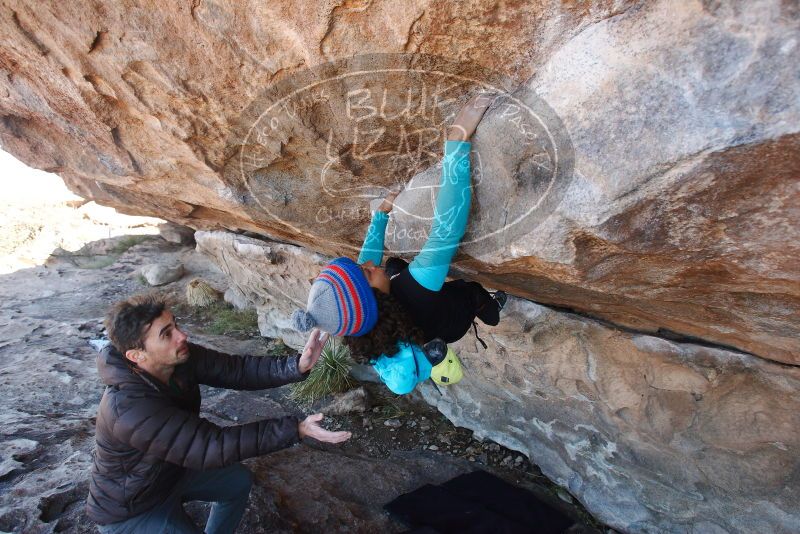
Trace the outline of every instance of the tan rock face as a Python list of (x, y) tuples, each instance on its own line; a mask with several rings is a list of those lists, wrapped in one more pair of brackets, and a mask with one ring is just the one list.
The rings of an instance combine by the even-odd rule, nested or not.
[[(796, 261), (800, 252), (792, 237), (797, 229), (798, 190), (800, 135), (791, 135), (753, 146), (737, 147), (709, 155), (668, 188), (590, 229), (572, 227), (563, 242), (575, 251), (570, 263), (546, 262), (531, 255), (514, 259), (483, 273), (492, 285), (511, 288), (516, 294), (586, 312), (620, 324), (643, 330), (657, 328), (720, 343), (789, 364), (800, 363), (795, 326), (798, 322)], [(472, 259), (465, 264), (471, 269), (485, 269)]]
[[(502, 3), (476, 1), (231, 3), (207, 0), (148, 9), (120, 2), (113, 5), (5, 2), (0, 13), (0, 109), (2, 146), (33, 166), (59, 173), (75, 192), (130, 213), (154, 215), (197, 228), (226, 228), (253, 231), (329, 254), (354, 253), (369, 217), (368, 200), (412, 176), (435, 184), (443, 125), (469, 92), (491, 85), (512, 92), (490, 110), (475, 139), (473, 161), (476, 179), (469, 236), (490, 236), (464, 245), (458, 268), (470, 276), (540, 302), (567, 307), (647, 332), (666, 330), (795, 365), (800, 363), (798, 252), (798, 123), (798, 8), (791, 2), (760, 0), (755, 4), (657, 1)], [(402, 252), (420, 247), (431, 201), (418, 190), (401, 196), (423, 233), (392, 234), (389, 245)], [(266, 109), (280, 101), (280, 90), (303, 87), (274, 129)], [(525, 131), (523, 106), (545, 122)], [(325, 81), (315, 93), (308, 84)], [(371, 106), (382, 112), (366, 118)]]
[(295, 309), (304, 308), (311, 284), (330, 258), (309, 252), (297, 246), (268, 242), (226, 232), (209, 232), (202, 231), (194, 233), (198, 250), (213, 260), (231, 280), (231, 289), (241, 296), (240, 307), (252, 307), (257, 310), (259, 318), (259, 328), (263, 336), (283, 339), (287, 345), (299, 347), (304, 346), (307, 335), (293, 330), (290, 316)]
[[(800, 484), (797, 477), (800, 469), (800, 370), (746, 354), (633, 333), (512, 297), (508, 302), (497, 327), (479, 326), (479, 333), (489, 346), (485, 351), (471, 333), (454, 346), (463, 363), (465, 378), (456, 385), (435, 389), (426, 383), (420, 386), (423, 396), (456, 424), (473, 429), (476, 435), (526, 453), (550, 478), (566, 488), (602, 521), (625, 532), (794, 532), (800, 529)], [(290, 330), (289, 313), (305, 300), (312, 280), (327, 258), (294, 246), (262, 241), (225, 232), (197, 232), (197, 246), (233, 278), (231, 284), (257, 306), (262, 334), (281, 337), (292, 346), (303, 347), (304, 336)]]

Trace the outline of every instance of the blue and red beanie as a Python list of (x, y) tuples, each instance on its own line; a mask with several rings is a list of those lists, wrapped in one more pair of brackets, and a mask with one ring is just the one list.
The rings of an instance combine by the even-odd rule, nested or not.
[(306, 331), (316, 327), (335, 336), (360, 336), (366, 334), (374, 327), (378, 317), (377, 303), (372, 289), (358, 264), (346, 257), (340, 257), (330, 262), (314, 281), (308, 298), (306, 311), (296, 310), (291, 317), (295, 330)]

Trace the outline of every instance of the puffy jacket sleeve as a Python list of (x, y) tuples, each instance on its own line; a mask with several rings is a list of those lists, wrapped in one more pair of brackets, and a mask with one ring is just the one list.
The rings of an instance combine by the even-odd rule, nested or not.
[(192, 413), (170, 404), (160, 397), (144, 394), (123, 404), (129, 407), (117, 413), (112, 431), (114, 437), (143, 452), (174, 464), (197, 470), (220, 468), (243, 460), (285, 448), (298, 441), (298, 419), (291, 416), (257, 421), (242, 425), (220, 427)]
[(275, 387), (303, 380), (309, 375), (301, 373), (298, 367), (299, 355), (277, 358), (265, 356), (245, 356), (224, 354), (205, 347), (191, 344), (190, 351), (194, 366), (195, 376), (198, 383), (220, 388), (244, 390), (256, 390)]

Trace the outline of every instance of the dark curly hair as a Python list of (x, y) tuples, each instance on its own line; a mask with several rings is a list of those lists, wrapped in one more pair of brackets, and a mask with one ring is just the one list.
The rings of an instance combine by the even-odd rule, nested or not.
[(153, 293), (137, 295), (116, 303), (109, 311), (106, 317), (105, 324), (108, 335), (113, 345), (124, 355), (128, 349), (144, 349), (144, 340), (148, 330), (153, 321), (163, 313), (167, 306), (167, 301), (163, 296)]
[(366, 363), (382, 354), (392, 355), (397, 352), (396, 343), (402, 341), (414, 343), (420, 345), (424, 344), (424, 333), (422, 329), (415, 325), (401, 303), (390, 295), (373, 288), (378, 308), (378, 321), (368, 334), (357, 337), (348, 336), (343, 338), (345, 345), (349, 347), (353, 359), (358, 363)]

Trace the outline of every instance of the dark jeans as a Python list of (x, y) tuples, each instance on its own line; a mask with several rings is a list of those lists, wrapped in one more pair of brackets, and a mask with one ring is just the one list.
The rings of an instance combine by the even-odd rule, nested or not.
[[(251, 472), (239, 463), (224, 468), (205, 471), (188, 471), (168, 496), (163, 503), (148, 511), (124, 521), (99, 527), (101, 534), (158, 533), (195, 534), (205, 532), (209, 534), (233, 533), (239, 523), (247, 505), (253, 477)], [(204, 530), (200, 528), (189, 518), (183, 508), (182, 503), (196, 500), (214, 503)]]
[[(463, 287), (465, 291), (469, 292), (475, 314), (483, 323), (493, 327), (499, 324), (499, 306), (488, 291), (480, 284), (476, 282), (467, 282), (463, 280), (456, 280), (450, 283)], [(385, 263), (385, 272), (390, 278), (407, 268), (409, 264), (403, 259), (396, 257), (389, 257)]]
[(390, 278), (399, 273), (408, 267), (408, 262), (400, 258), (396, 257), (391, 257), (386, 260), (385, 265), (385, 272)]
[(459, 279), (449, 283), (470, 295), (471, 303), (475, 316), (485, 324), (491, 326), (496, 326), (499, 322), (499, 306), (490, 293), (478, 282), (469, 282)]
[(491, 326), (495, 326), (499, 324), (500, 316), (500, 309), (498, 303), (494, 300), (489, 292), (479, 284), (475, 283), (479, 286), (474, 288), (476, 305), (477, 310), (475, 315), (485, 324)]

